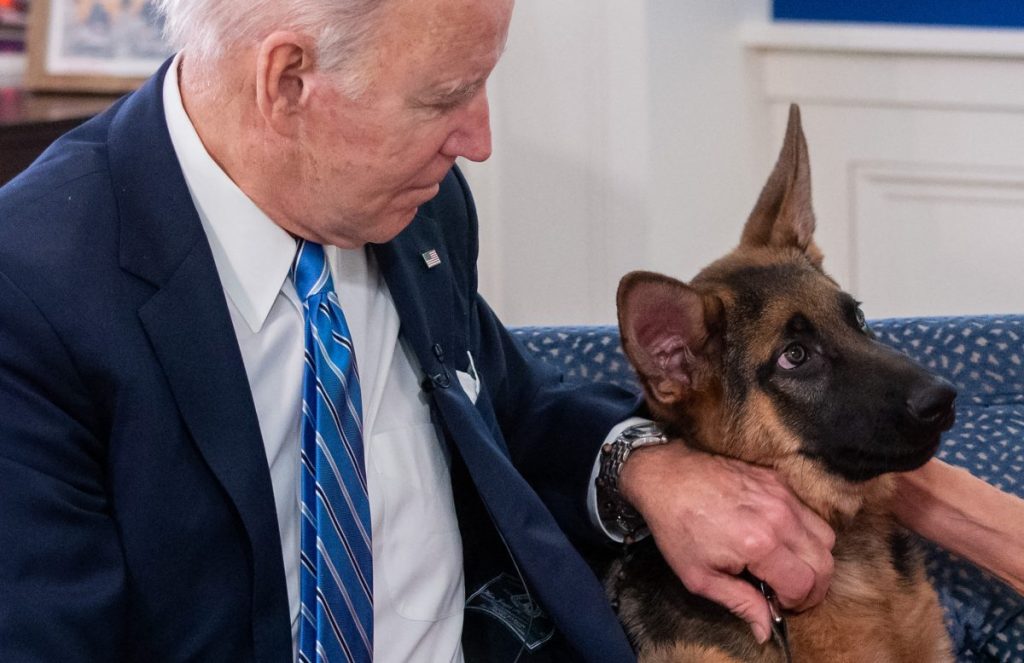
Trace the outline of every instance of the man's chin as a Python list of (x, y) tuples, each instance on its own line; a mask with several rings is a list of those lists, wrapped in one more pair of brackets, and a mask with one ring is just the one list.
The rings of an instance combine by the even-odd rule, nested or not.
[(440, 182), (428, 185), (412, 188), (405, 192), (395, 201), (397, 205), (403, 206), (408, 205), (414, 205), (418, 208), (436, 197), (440, 190)]
[(389, 242), (397, 236), (409, 226), (416, 216), (419, 206), (401, 209), (390, 212), (379, 223), (375, 225), (368, 237), (367, 242), (375, 244), (381, 244)]
[(350, 232), (332, 239), (331, 243), (342, 248), (358, 248), (366, 244), (382, 244), (391, 241), (409, 226), (416, 216), (420, 207), (436, 195), (437, 186), (433, 192), (423, 189), (416, 190), (419, 195), (405, 195), (397, 199), (393, 199), (392, 204), (385, 210), (368, 213), (350, 224)]

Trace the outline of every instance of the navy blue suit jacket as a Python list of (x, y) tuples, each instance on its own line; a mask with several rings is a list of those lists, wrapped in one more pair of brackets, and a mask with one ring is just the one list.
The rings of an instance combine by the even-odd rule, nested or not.
[[(270, 477), (247, 379), (212, 255), (169, 140), (160, 96), (165, 67), (139, 91), (55, 143), (31, 168), (0, 191), (0, 661), (291, 661), (291, 639), (284, 573)], [(453, 169), (438, 194), (395, 241), (373, 247), (400, 314), (402, 335), (410, 342), (426, 375), (436, 426), (469, 480), (460, 497), (460, 514), (484, 514), (487, 523), (465, 516), (464, 533), (486, 526), (496, 531), (518, 574), (579, 658), (601, 662), (628, 660), (633, 656), (593, 574), (569, 541), (593, 537), (583, 500), (595, 450), (610, 426), (636, 408), (635, 396), (611, 388), (569, 389), (556, 373), (526, 356), (476, 292), (477, 218), (464, 179)], [(475, 406), (463, 393), (453, 370), (465, 369), (469, 350), (484, 384)], [(467, 545), (467, 562), (487, 571), (490, 552)], [(442, 266), (427, 270), (420, 253), (436, 248)]]

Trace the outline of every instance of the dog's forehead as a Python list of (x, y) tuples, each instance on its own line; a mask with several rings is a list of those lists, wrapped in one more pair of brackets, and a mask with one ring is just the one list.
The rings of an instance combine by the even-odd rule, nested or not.
[(801, 263), (783, 262), (779, 263), (742, 267), (721, 273), (716, 280), (720, 283), (720, 297), (726, 302), (725, 311), (727, 325), (730, 334), (744, 337), (745, 341), (754, 356), (766, 356), (772, 353), (779, 338), (793, 331), (792, 326), (803, 321), (816, 328), (844, 324), (847, 314), (845, 304), (852, 301), (831, 278)]

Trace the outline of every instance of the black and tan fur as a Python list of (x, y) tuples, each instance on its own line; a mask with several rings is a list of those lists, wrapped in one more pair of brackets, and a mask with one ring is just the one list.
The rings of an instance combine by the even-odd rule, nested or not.
[[(952, 426), (954, 388), (872, 337), (857, 302), (822, 271), (822, 255), (814, 244), (808, 156), (798, 109), (793, 105), (780, 157), (747, 223), (738, 249), (704, 269), (689, 285), (658, 274), (636, 271), (623, 278), (618, 293), (619, 320), (624, 349), (639, 375), (651, 412), (673, 435), (700, 449), (775, 469), (801, 499), (831, 524), (837, 535), (833, 581), (823, 604), (787, 618), (793, 660), (799, 663), (939, 663), (953, 660), (937, 597), (926, 577), (918, 550), (889, 512), (894, 473), (922, 466), (937, 448), (940, 433)], [(614, 565), (606, 583), (642, 662), (784, 662), (778, 642), (757, 645), (747, 625), (719, 606), (686, 592), (648, 539)]]

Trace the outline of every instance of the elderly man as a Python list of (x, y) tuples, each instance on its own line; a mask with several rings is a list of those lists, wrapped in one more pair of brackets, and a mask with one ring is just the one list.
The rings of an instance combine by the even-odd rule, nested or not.
[[(592, 471), (603, 441), (629, 442), (638, 400), (612, 387), (565, 388), (556, 373), (526, 357), (475, 290), (476, 215), (455, 158), (485, 160), (491, 150), (485, 83), (504, 46), (513, 0), (163, 0), (169, 31), (181, 51), (137, 92), (57, 142), (34, 166), (0, 192), (0, 659), (7, 661), (131, 660), (287, 661), (631, 660), (632, 653), (599, 584), (576, 547), (608, 542), (593, 503)], [(832, 532), (765, 471), (764, 481), (749, 481), (752, 470), (670, 445), (637, 453), (620, 485), (651, 523), (671, 562), (689, 584), (743, 616), (767, 639), (767, 608), (753, 588), (732, 577), (745, 567), (773, 584), (786, 605), (798, 610), (822, 599), (830, 576)]]

